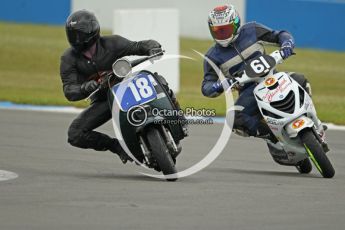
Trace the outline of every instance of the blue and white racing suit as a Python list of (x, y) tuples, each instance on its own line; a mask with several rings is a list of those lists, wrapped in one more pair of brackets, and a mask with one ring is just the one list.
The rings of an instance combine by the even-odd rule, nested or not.
[[(220, 69), (226, 78), (232, 78), (234, 73), (243, 69), (246, 64), (246, 61), (260, 55), (265, 53), (264, 43), (272, 43), (280, 46), (285, 42), (289, 40), (293, 45), (293, 37), (286, 31), (281, 31), (273, 30), (261, 24), (255, 22), (251, 22), (243, 25), (240, 29), (237, 38), (228, 47), (223, 47), (218, 44), (217, 43), (208, 50), (206, 57), (216, 64)], [(257, 83), (247, 83), (239, 89), (239, 97), (234, 105), (245, 107), (242, 111), (236, 111), (235, 115), (234, 128), (244, 131), (252, 136), (256, 136), (258, 132), (261, 116), (257, 106), (253, 91)], [(202, 92), (204, 96), (211, 97), (216, 97), (222, 93), (214, 89), (213, 85), (219, 81), (218, 76), (215, 71), (205, 59), (204, 64), (204, 79), (202, 83)], [(297, 74), (290, 75), (301, 85), (305, 87), (307, 82), (303, 75)]]

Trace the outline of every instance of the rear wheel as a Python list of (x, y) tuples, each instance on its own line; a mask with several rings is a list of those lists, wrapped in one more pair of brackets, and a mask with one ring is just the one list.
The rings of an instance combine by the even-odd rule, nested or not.
[(298, 163), (298, 165), (296, 165), (296, 167), (299, 172), (299, 173), (304, 174), (309, 174), (312, 170), (312, 165), (309, 159), (310, 158), (307, 158)]
[(311, 160), (324, 178), (331, 178), (335, 175), (335, 171), (331, 163), (325, 153), (322, 147), (322, 146), (318, 140), (315, 136), (313, 131), (310, 129), (306, 129), (301, 131), (299, 135), (304, 146)]
[[(173, 174), (177, 172), (175, 166), (175, 164), (170, 154), (167, 146), (161, 134), (157, 128), (151, 127), (147, 132), (147, 139), (151, 148), (152, 154), (153, 156), (156, 160), (161, 170), (164, 175)], [(169, 181), (177, 181), (177, 177), (172, 179), (166, 179)]]

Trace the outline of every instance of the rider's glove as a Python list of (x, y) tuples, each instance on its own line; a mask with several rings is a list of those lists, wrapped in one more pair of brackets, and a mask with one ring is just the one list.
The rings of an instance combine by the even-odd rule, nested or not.
[(144, 40), (146, 41), (141, 41), (141, 46), (145, 51), (150, 56), (157, 53), (162, 51), (161, 46), (161, 44), (154, 40)]
[(231, 79), (226, 78), (224, 81), (227, 81), (227, 83), (225, 82), (223, 83), (220, 81), (215, 82), (212, 86), (212, 88), (213, 92), (222, 93), (224, 90), (223, 84), (225, 84), (226, 87), (226, 84), (229, 84), (229, 88), (233, 83), (233, 80)]
[(218, 93), (222, 93), (224, 90), (222, 85), (220, 81), (216, 81), (218, 82), (213, 83), (212, 87), (212, 91)]
[(293, 55), (293, 51), (294, 47), (293, 41), (290, 39), (282, 43), (280, 51), (282, 55), (283, 58), (285, 59), (292, 55)]
[(81, 86), (81, 90), (84, 94), (88, 94), (91, 93), (97, 89), (99, 85), (95, 80), (91, 80), (91, 81), (84, 82)]
[(149, 50), (149, 56), (162, 52), (162, 48), (153, 48)]

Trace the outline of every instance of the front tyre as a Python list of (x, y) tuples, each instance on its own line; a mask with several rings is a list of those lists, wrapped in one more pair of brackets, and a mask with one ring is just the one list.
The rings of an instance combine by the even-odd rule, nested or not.
[[(147, 132), (147, 139), (151, 148), (152, 154), (153, 156), (156, 160), (163, 174), (166, 175), (177, 173), (174, 162), (170, 154), (167, 146), (159, 130), (154, 127), (150, 127), (148, 131)], [(177, 181), (177, 177), (172, 179), (166, 179), (169, 181)]]
[(322, 147), (322, 146), (318, 140), (315, 136), (313, 131), (310, 129), (303, 129), (299, 134), (300, 138), (305, 149), (311, 160), (324, 178), (331, 178), (335, 175), (335, 171), (331, 163), (325, 153)]

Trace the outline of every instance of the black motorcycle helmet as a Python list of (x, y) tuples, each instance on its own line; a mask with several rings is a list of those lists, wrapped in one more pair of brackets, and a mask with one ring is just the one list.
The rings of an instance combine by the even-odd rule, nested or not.
[(67, 38), (70, 44), (77, 52), (81, 52), (86, 50), (92, 46), (100, 37), (100, 28), (99, 23), (97, 19), (94, 14), (86, 10), (80, 10), (71, 14), (67, 19), (65, 27), (66, 31)]

